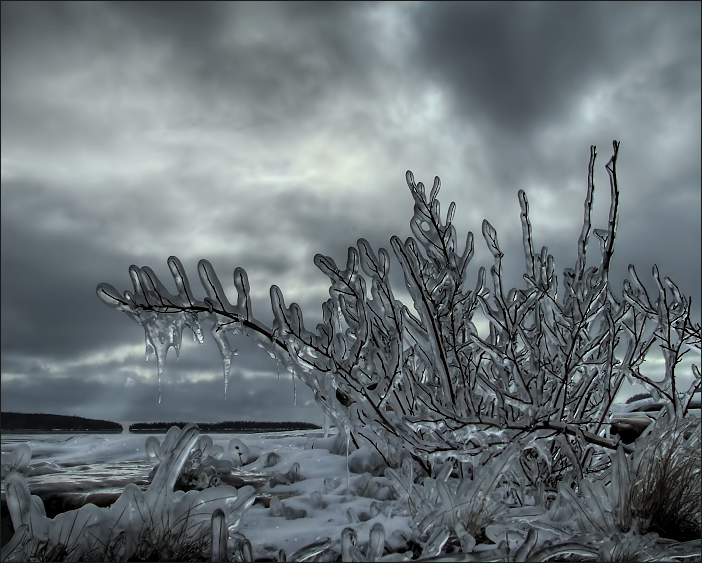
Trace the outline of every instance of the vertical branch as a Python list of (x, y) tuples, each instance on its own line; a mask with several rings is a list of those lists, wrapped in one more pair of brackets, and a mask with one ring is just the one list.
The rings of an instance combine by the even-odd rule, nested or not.
[(609, 270), (610, 263), (613, 253), (616, 230), (618, 218), (618, 205), (619, 195), (616, 171), (616, 162), (618, 154), (619, 144), (615, 139), (613, 145), (614, 152), (606, 167), (610, 180), (611, 196), (611, 200), (608, 224), (608, 235), (603, 258), (603, 276), (606, 276)]
[(518, 194), (521, 210), (522, 237), (525, 256), (526, 268), (526, 273), (534, 279), (534, 257), (532, 237), (532, 229), (528, 214), (529, 210), (527, 197), (525, 192), (523, 190), (519, 190)]
[(596, 148), (594, 145), (590, 147), (590, 159), (588, 167), (588, 179), (587, 192), (584, 207), (584, 218), (583, 225), (578, 242), (578, 259), (576, 265), (576, 270), (575, 275), (578, 282), (582, 280), (586, 262), (586, 254), (591, 224), (591, 213), (595, 188), (594, 181), (594, 169), (596, 157)]

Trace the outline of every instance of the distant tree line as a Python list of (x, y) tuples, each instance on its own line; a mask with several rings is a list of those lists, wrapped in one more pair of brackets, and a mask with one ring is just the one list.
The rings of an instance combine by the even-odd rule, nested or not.
[(115, 422), (72, 416), (38, 413), (1, 412), (0, 417), (0, 425), (3, 431), (81, 431), (104, 432), (122, 432), (123, 428), (121, 424)]
[[(284, 431), (318, 429), (322, 427), (311, 423), (290, 421), (282, 422), (233, 421), (224, 421), (226, 422), (208, 423), (198, 423), (198, 427), (203, 431), (214, 432), (238, 432), (243, 431), (247, 432), (266, 431)], [(154, 432), (167, 431), (170, 427), (175, 426), (182, 428), (188, 423), (185, 422), (140, 422), (129, 425), (129, 432)]]

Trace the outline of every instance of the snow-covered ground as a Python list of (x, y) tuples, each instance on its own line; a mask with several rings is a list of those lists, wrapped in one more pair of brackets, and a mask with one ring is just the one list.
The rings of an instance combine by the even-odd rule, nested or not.
[[(251, 541), (255, 559), (276, 559), (280, 547), (290, 554), (324, 536), (329, 537), (338, 551), (342, 530), (352, 523), (361, 543), (367, 542), (370, 526), (380, 521), (386, 530), (386, 545), (398, 550), (407, 545), (410, 529), (407, 517), (377, 515), (371, 518), (371, 503), (383, 494), (382, 486), (390, 493), (386, 477), (374, 476), (372, 480), (381, 484), (381, 489), (371, 498), (361, 496), (365, 469), (371, 469), (362, 449), (347, 456), (333, 454), (314, 445), (329, 444), (330, 439), (323, 439), (321, 431), (298, 431), (293, 432), (260, 434), (209, 434), (215, 444), (227, 451), (231, 438), (239, 438), (249, 449), (249, 460), (254, 460), (241, 467), (235, 467), (232, 472), (255, 486), (259, 497), (268, 502), (271, 497), (278, 497), (285, 506), (292, 507), (295, 519), (272, 515), (272, 510), (259, 502), (246, 510), (237, 529)], [(117, 490), (113, 480), (110, 487), (102, 487), (99, 482), (105, 479), (128, 480), (130, 476), (145, 478), (151, 467), (145, 452), (145, 441), (149, 434), (125, 434), (85, 435), (44, 434), (36, 435), (2, 434), (2, 452), (12, 451), (19, 443), (28, 443), (33, 451), (31, 465), (38, 469), (25, 474), (30, 489), (53, 487), (58, 489), (78, 483), (93, 484), (95, 490)], [(291, 484), (271, 486), (270, 479), (276, 475), (287, 473), (294, 463), (299, 463), (300, 480)], [(271, 451), (280, 457), (272, 467), (263, 467)], [(322, 502), (315, 501), (315, 491), (325, 494)], [(60, 471), (43, 473), (42, 469), (59, 467)], [(162, 441), (165, 435), (153, 434)]]
[[(322, 561), (335, 561), (342, 551), (342, 531), (351, 526), (358, 538), (358, 548), (366, 549), (373, 525), (383, 524), (385, 553), (404, 553), (413, 547), (407, 543), (413, 536), (408, 511), (392, 509), (384, 501), (396, 498), (392, 480), (386, 475), (384, 466), (367, 446), (345, 455), (344, 440), (338, 441), (334, 429), (327, 438), (319, 431), (302, 431), (247, 434), (200, 434), (190, 452), (202, 451), (199, 476), (205, 466), (217, 466), (218, 460), (224, 463), (224, 485), (233, 485), (242, 493), (250, 484), (255, 490), (256, 502), (243, 511), (240, 521), (228, 531), (243, 534), (250, 542), (255, 560), (279, 561), (281, 548), (289, 555), (326, 537), (332, 542)], [(61, 494), (110, 493), (116, 498), (129, 483), (134, 483), (145, 493), (151, 485), (152, 468), (160, 459), (167, 467), (166, 452), (178, 450), (173, 444), (187, 433), (172, 430), (170, 443), (166, 434), (154, 434), (157, 441), (148, 434), (74, 434), (2, 434), (3, 476), (7, 475), (11, 464), (22, 465), (20, 469), (32, 494)], [(470, 549), (475, 553), (498, 549), (501, 527), (496, 524), (485, 528), (485, 537)], [(615, 405), (615, 418), (625, 421), (632, 416), (646, 416), (642, 413), (628, 413), (632, 406)], [(31, 461), (27, 467), (28, 450), (23, 455), (21, 443), (31, 447)], [(533, 500), (524, 504), (526, 515)], [(5, 501), (5, 479), (1, 490)], [(519, 548), (509, 541), (508, 549)], [(237, 490), (229, 489), (235, 497)], [(348, 552), (343, 560), (350, 560)]]

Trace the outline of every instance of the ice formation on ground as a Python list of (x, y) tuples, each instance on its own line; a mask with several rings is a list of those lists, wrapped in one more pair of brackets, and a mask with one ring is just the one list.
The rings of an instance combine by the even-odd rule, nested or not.
[[(267, 471), (271, 478), (254, 494), (271, 496), (269, 507), (242, 500), (246, 489), (239, 489), (238, 497), (226, 500), (240, 507), (238, 523), (219, 502), (232, 489), (223, 485), (205, 490), (166, 494), (192, 453), (203, 444), (218, 452), (233, 440), (225, 437), (216, 444), (187, 428), (168, 440), (170, 449), (162, 450), (164, 464), (178, 455), (164, 487), (152, 485), (146, 493), (137, 494), (130, 485), (111, 509), (83, 508), (52, 519), (40, 518), (41, 501), (31, 496), (21, 476), (12, 471), (7, 497), (26, 514), (18, 519), (14, 507), (15, 537), (3, 550), (3, 560), (23, 560), (32, 549), (43, 549), (53, 557), (64, 555), (70, 560), (89, 554), (99, 561), (97, 546), (87, 541), (88, 535), (65, 535), (66, 526), (81, 526), (110, 544), (109, 560), (123, 560), (135, 546), (126, 539), (151, 526), (148, 536), (181, 532), (180, 545), (202, 541), (201, 549), (220, 560), (249, 561), (268, 559), (294, 561), (319, 556), (321, 561), (332, 561), (341, 556), (343, 561), (399, 561), (416, 560), (455, 561), (542, 560), (550, 556), (577, 553), (598, 561), (612, 560), (626, 553), (640, 561), (648, 557), (659, 561), (689, 558), (699, 552), (699, 541), (677, 542), (643, 530), (628, 507), (626, 496), (641, 488), (639, 465), (645, 474), (661, 455), (655, 448), (662, 442), (673, 445), (685, 427), (663, 430), (659, 427), (646, 432), (636, 445), (637, 456), (628, 458), (620, 448), (613, 458), (611, 482), (583, 479), (579, 492), (563, 488), (548, 509), (535, 498), (524, 496), (521, 500), (510, 494), (514, 481), (509, 462), (514, 453), (507, 450), (461, 477), (457, 462), (445, 462), (432, 477), (422, 474), (409, 456), (397, 470), (377, 464), (377, 454), (366, 445), (347, 456), (329, 453), (335, 441), (318, 437), (290, 436), (277, 439), (254, 435), (235, 438), (251, 452), (251, 460), (240, 471)], [(99, 521), (115, 525), (114, 513), (126, 510), (116, 534), (98, 526)], [(157, 515), (156, 503), (167, 516), (162, 524), (139, 517), (137, 513)], [(178, 528), (178, 516), (192, 505), (195, 520)], [(125, 458), (116, 438), (113, 455), (105, 448), (100, 458)], [(677, 444), (699, 449), (699, 429), (695, 435)], [(352, 476), (348, 487), (345, 476), (347, 466)]]
[(7, 503), (18, 538), (7, 554), (3, 548), (3, 559), (22, 561), (48, 549), (57, 560), (125, 560), (145, 550), (173, 550), (173, 538), (189, 543), (207, 541), (211, 534), (211, 521), (214, 510), (220, 510), (224, 516), (227, 529), (237, 526), (243, 512), (254, 502), (255, 489), (249, 485), (238, 489), (225, 485), (199, 491), (193, 490), (186, 492), (173, 490), (176, 482), (198, 439), (198, 429), (191, 423), (180, 431), (172, 433), (167, 448), (160, 450), (162, 461), (147, 491), (143, 492), (135, 485), (129, 484), (116, 502), (108, 508), (101, 509), (91, 504), (59, 515), (52, 519), (47, 518), (41, 499), (31, 494), (24, 478), (17, 471), (10, 471), (5, 480)]

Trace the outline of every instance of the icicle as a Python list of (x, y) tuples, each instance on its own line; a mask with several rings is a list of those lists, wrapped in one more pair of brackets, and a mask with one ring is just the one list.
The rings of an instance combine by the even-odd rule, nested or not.
[(280, 381), (280, 363), (278, 358), (276, 356), (277, 373), (278, 377), (278, 381)]
[(346, 458), (347, 480), (347, 495), (350, 490), (350, 482), (349, 461), (348, 457), (349, 453), (349, 432), (347, 427), (345, 424), (346, 440)]
[(224, 387), (225, 401), (226, 399), (227, 389), (231, 363), (230, 357), (224, 356), (223, 357), (224, 382)]
[(161, 402), (161, 395), (162, 397), (161, 388), (161, 384), (162, 374), (164, 370), (163, 364), (162, 362), (158, 362), (157, 370), (158, 372), (158, 386), (159, 390), (158, 401), (159, 405)]
[(230, 373), (231, 361), (231, 356), (237, 356), (239, 351), (235, 350), (227, 357), (223, 356), (224, 376), (224, 390), (225, 402), (227, 398), (227, 394), (228, 382)]
[(296, 407), (296, 386), (294, 372), (291, 372), (292, 380), (293, 380), (294, 398), (294, 404)]
[(325, 412), (324, 417), (324, 436), (325, 440), (328, 437), (330, 428), (330, 423), (331, 423), (329, 415)]

